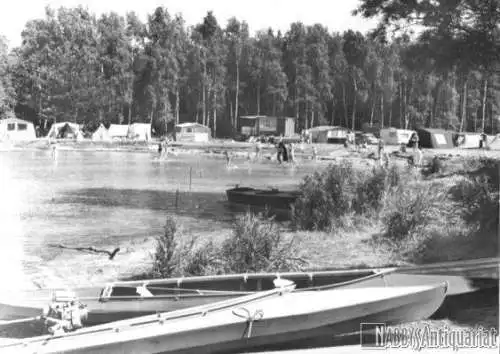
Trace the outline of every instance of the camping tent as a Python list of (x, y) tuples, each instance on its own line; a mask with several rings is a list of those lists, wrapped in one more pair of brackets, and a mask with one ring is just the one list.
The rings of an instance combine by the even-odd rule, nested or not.
[(129, 126), (128, 131), (128, 138), (131, 139), (139, 141), (147, 141), (151, 140), (151, 124), (145, 123), (134, 123)]
[(491, 150), (499, 151), (500, 149), (500, 134), (496, 134), (498, 135), (492, 137), (488, 137), (488, 140), (487, 147)]
[(456, 146), (460, 148), (470, 149), (471, 148), (479, 148), (480, 146), (481, 135), (478, 133), (459, 133), (454, 136), (454, 141), (456, 142)]
[(432, 129), (426, 128), (424, 129), (417, 129), (417, 133), (419, 138), (419, 146), (423, 148), (454, 148), (452, 132), (440, 129)]
[(409, 141), (412, 135), (416, 131), (412, 130), (390, 128), (385, 128), (380, 130), (380, 137), (386, 145), (395, 145), (408, 144)]
[(30, 122), (15, 118), (9, 118), (0, 120), (0, 140), (23, 141), (32, 140), (36, 140), (36, 135), (34, 125)]
[(175, 126), (175, 140), (185, 142), (208, 142), (210, 139), (211, 132), (210, 128), (205, 126), (198, 123), (182, 123)]
[(106, 129), (102, 123), (101, 123), (99, 127), (92, 135), (92, 140), (95, 141), (111, 141), (108, 130)]
[(111, 124), (108, 130), (109, 137), (114, 140), (118, 140), (125, 139), (128, 137), (128, 133), (129, 127), (130, 126), (126, 125)]
[(47, 136), (50, 139), (75, 139), (79, 140), (83, 138), (79, 125), (74, 123), (68, 122), (62, 122), (60, 123), (54, 123), (51, 127)]

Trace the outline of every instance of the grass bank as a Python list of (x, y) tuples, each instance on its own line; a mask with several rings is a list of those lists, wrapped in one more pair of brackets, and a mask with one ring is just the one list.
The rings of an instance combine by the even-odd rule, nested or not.
[(498, 256), (498, 239), (499, 161), (492, 159), (477, 157), (442, 160), (435, 157), (423, 170), (410, 169), (393, 164), (387, 170), (379, 167), (361, 168), (349, 161), (332, 164), (326, 169), (304, 178), (300, 185), (301, 194), (293, 207), (292, 223), (282, 224), (264, 215), (244, 214), (235, 219), (231, 235), (221, 241), (198, 240), (191, 235), (181, 234), (175, 218), (168, 216), (165, 234), (158, 237), (153, 255), (153, 269), (146, 276), (162, 277), (167, 276), (218, 274), (240, 272), (363, 267), (377, 267), (390, 265), (415, 264)]

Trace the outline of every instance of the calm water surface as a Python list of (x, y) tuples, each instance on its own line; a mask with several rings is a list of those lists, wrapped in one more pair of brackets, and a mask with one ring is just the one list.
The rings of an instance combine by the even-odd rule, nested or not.
[[(34, 151), (8, 152), (0, 153), (0, 222), (3, 226), (0, 255), (0, 270), (3, 274), (2, 280), (20, 273), (36, 273), (38, 267), (60, 255), (60, 250), (47, 246), (54, 243), (75, 247), (102, 246), (116, 246), (122, 240), (142, 239), (161, 234), (167, 212), (176, 213), (182, 221), (184, 228), (196, 234), (227, 227), (231, 214), (225, 202), (225, 190), (237, 184), (260, 187), (275, 186), (293, 188), (304, 175), (311, 172), (317, 165), (307, 163), (295, 168), (280, 166), (273, 162), (251, 163), (244, 161), (234, 161), (238, 168), (229, 170), (225, 167), (225, 160), (207, 156), (194, 156), (172, 157), (166, 162), (155, 161), (156, 154), (121, 152), (58, 151), (57, 161), (53, 161), (49, 151)], [(180, 197), (176, 199), (176, 190), (180, 190)]]

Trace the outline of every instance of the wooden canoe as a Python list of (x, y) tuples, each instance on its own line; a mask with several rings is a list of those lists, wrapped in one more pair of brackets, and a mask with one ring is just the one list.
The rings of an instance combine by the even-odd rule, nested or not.
[(2, 353), (103, 353), (116, 354), (135, 353), (213, 353), (228, 350), (239, 350), (323, 335), (335, 335), (359, 331), (361, 322), (381, 322), (390, 325), (421, 320), (431, 316), (440, 306), (444, 299), (447, 287), (447, 283), (430, 286), (396, 287), (356, 289), (339, 288), (314, 292), (297, 292), (267, 291), (194, 309), (182, 310), (156, 316), (149, 316), (98, 326), (59, 336), (45, 336), (24, 340), (0, 348)]

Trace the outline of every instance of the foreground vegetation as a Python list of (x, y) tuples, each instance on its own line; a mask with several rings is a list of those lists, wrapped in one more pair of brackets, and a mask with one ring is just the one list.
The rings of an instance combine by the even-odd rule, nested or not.
[[(402, 263), (422, 263), (496, 256), (498, 248), (499, 201), (499, 161), (486, 158), (462, 158), (444, 161), (433, 159), (422, 171), (394, 166), (385, 169), (377, 167), (367, 171), (355, 168), (351, 162), (344, 162), (330, 166), (325, 170), (304, 178), (300, 186), (301, 194), (293, 207), (292, 220), (287, 229), (266, 215), (256, 215), (249, 212), (236, 218), (231, 236), (219, 243), (208, 240), (201, 241), (182, 233), (174, 217), (168, 216), (164, 235), (158, 238), (151, 276), (160, 277), (270, 271), (298, 270), (318, 266), (317, 258), (335, 258), (335, 266), (377, 266)], [(383, 259), (374, 264), (376, 257)]]

